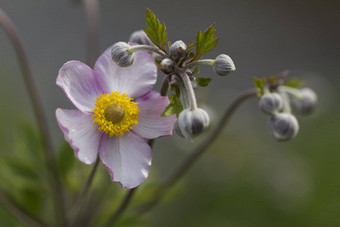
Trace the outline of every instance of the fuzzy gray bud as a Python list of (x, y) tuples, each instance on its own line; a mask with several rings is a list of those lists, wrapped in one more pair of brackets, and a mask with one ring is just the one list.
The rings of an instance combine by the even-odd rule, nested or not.
[(160, 68), (164, 73), (169, 74), (174, 70), (174, 64), (172, 60), (168, 58), (166, 58), (162, 60), (159, 66), (160, 66)]
[(282, 141), (287, 140), (294, 138), (297, 134), (299, 130), (299, 125), (297, 120), (294, 115), (293, 115), (289, 113), (280, 113), (270, 118), (269, 122), (271, 130), (275, 138)]
[(115, 63), (121, 67), (126, 67), (131, 65), (132, 64), (133, 64), (135, 57), (135, 53), (129, 53), (128, 50), (130, 47), (131, 46), (124, 42), (119, 42), (115, 44), (114, 44), (111, 50), (111, 55), (112, 59)]
[(200, 108), (198, 108), (194, 110), (187, 109), (183, 110), (179, 115), (175, 129), (177, 133), (178, 134), (183, 137), (190, 140), (194, 138), (200, 134), (209, 126), (210, 120), (209, 116), (206, 111)]
[(152, 41), (151, 41), (143, 30), (139, 30), (134, 32), (130, 35), (129, 42), (136, 43), (140, 45), (147, 45), (151, 46), (153, 45)]
[(179, 40), (172, 44), (170, 48), (170, 55), (175, 62), (176, 62), (186, 55), (186, 51), (187, 47), (186, 45), (183, 41)]
[(222, 54), (218, 56), (217, 57), (213, 65), (213, 70), (214, 68), (215, 73), (221, 76), (225, 76), (232, 72), (236, 70), (236, 68), (233, 61), (228, 55)]
[(312, 89), (308, 88), (303, 88), (299, 90), (300, 94), (300, 96), (298, 97), (293, 97), (292, 102), (293, 107), (296, 112), (302, 114), (308, 114), (313, 112), (316, 106), (317, 102), (317, 96), (316, 94)]
[(260, 109), (265, 113), (271, 115), (281, 110), (283, 106), (283, 102), (282, 98), (279, 94), (275, 93), (266, 93), (268, 94), (264, 94), (260, 99), (259, 104)]

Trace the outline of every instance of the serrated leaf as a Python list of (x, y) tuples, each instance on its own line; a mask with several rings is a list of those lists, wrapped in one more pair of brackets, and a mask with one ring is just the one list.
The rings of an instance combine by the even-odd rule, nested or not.
[(195, 47), (195, 43), (194, 42), (190, 42), (192, 43), (189, 43), (188, 47), (187, 45), (186, 53), (190, 53), (194, 48)]
[(285, 86), (287, 86), (293, 88), (298, 88), (302, 86), (303, 85), (303, 81), (298, 79), (292, 79), (288, 80), (285, 84)]
[(178, 118), (179, 113), (183, 110), (183, 107), (180, 100), (179, 96), (174, 94), (170, 97), (169, 98), (170, 102), (169, 104), (161, 115), (162, 116), (170, 116), (174, 114), (176, 114)]
[(215, 48), (218, 42), (218, 38), (215, 38), (215, 34), (216, 32), (215, 28), (215, 24), (212, 24), (207, 30), (202, 33), (201, 31), (198, 32), (196, 38), (196, 54), (193, 60), (197, 60), (201, 58), (201, 56), (209, 52)]
[(263, 93), (263, 87), (266, 80), (265, 79), (265, 78), (260, 79), (260, 78), (255, 77), (253, 78), (255, 85), (255, 86), (257, 90), (257, 95), (260, 97)]
[(199, 86), (204, 87), (208, 86), (208, 85), (212, 79), (210, 78), (195, 78), (196, 82)]
[(165, 23), (161, 24), (159, 20), (153, 12), (149, 9), (147, 9), (146, 14), (146, 20), (147, 28), (145, 29), (144, 30), (147, 35), (154, 44), (162, 50), (165, 51), (165, 46), (167, 42), (167, 37)]

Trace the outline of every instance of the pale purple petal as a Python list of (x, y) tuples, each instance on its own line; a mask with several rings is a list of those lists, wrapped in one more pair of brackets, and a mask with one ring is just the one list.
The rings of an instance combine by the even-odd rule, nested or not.
[(102, 162), (106, 166), (110, 173), (112, 181), (115, 181), (120, 183), (122, 187), (129, 189), (136, 187), (142, 183), (147, 177), (150, 169), (152, 157), (152, 152), (150, 146), (141, 138), (137, 136), (130, 132), (124, 134), (124, 136), (118, 136), (110, 137), (105, 134), (102, 137), (100, 148), (100, 157)]
[(151, 91), (139, 99), (135, 100), (137, 101), (140, 111), (138, 119), (138, 124), (134, 125), (132, 131), (141, 137), (147, 139), (154, 139), (161, 136), (165, 136), (172, 135), (174, 124), (176, 120), (176, 116), (175, 115), (164, 117), (166, 116), (161, 116), (165, 109), (168, 105), (169, 101), (168, 97), (162, 96), (157, 92)]
[(69, 61), (63, 65), (59, 72), (57, 79), (57, 85), (62, 88), (67, 96), (76, 107), (83, 112), (87, 112), (92, 111), (95, 107), (95, 101), (98, 96), (103, 93), (102, 89), (99, 86), (96, 79), (92, 69), (85, 64), (81, 62), (77, 61)]
[(76, 110), (66, 110), (57, 108), (56, 113), (56, 117), (59, 125), (66, 139), (74, 150), (77, 158), (82, 162), (86, 164), (91, 164), (96, 161), (99, 149), (99, 145), (102, 133), (98, 128), (98, 124), (93, 123), (92, 113), (86, 113)]
[(96, 63), (94, 67), (94, 72), (96, 73), (98, 82), (107, 94), (116, 91), (128, 94), (130, 97), (135, 98), (139, 97), (145, 94), (151, 90), (153, 86), (156, 82), (157, 73), (157, 69), (154, 63), (154, 59), (152, 57), (148, 52), (144, 51), (138, 51), (134, 62), (131, 66), (125, 67), (120, 67), (112, 60), (111, 55), (111, 51), (112, 47), (110, 47), (100, 56)]

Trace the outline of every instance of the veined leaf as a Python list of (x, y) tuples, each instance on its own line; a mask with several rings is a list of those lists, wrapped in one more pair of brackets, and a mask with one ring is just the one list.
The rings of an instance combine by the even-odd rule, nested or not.
[(212, 79), (210, 78), (195, 78), (196, 82), (199, 86), (204, 87), (208, 86), (208, 85)]
[(165, 51), (165, 46), (167, 42), (167, 37), (165, 24), (163, 23), (162, 25), (156, 16), (151, 10), (147, 9), (146, 16), (146, 20), (147, 28), (145, 29), (144, 30), (147, 35), (154, 44), (162, 50)]
[(194, 60), (196, 60), (200, 59), (201, 56), (209, 52), (215, 48), (218, 42), (218, 38), (215, 38), (215, 34), (216, 32), (215, 28), (215, 24), (212, 24), (207, 30), (202, 33), (201, 31), (198, 32), (196, 38), (196, 54), (194, 58)]
[(183, 110), (183, 107), (180, 100), (179, 96), (178, 96), (174, 94), (170, 97), (169, 98), (170, 102), (169, 104), (164, 111), (161, 116), (170, 116), (174, 114), (176, 114), (178, 118), (179, 113)]

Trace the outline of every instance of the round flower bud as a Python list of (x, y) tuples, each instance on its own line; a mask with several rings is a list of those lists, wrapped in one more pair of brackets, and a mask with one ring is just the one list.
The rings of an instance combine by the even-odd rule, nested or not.
[(129, 53), (128, 50), (130, 47), (131, 46), (124, 42), (119, 42), (115, 44), (114, 44), (111, 50), (111, 55), (112, 59), (115, 63), (121, 67), (126, 67), (131, 65), (132, 64), (133, 64), (135, 57), (135, 53)]
[(209, 116), (206, 111), (200, 108), (198, 108), (192, 111), (190, 109), (186, 109), (182, 111), (179, 115), (177, 122), (177, 127), (175, 127), (176, 132), (181, 136), (187, 139), (192, 139), (199, 135), (200, 134), (209, 126), (210, 120)]
[(218, 56), (217, 57), (213, 65), (213, 70), (214, 68), (215, 73), (221, 76), (225, 76), (232, 72), (236, 70), (236, 68), (233, 61), (232, 60), (228, 55), (222, 54)]
[(269, 122), (271, 130), (275, 138), (282, 141), (287, 140), (294, 138), (297, 134), (299, 130), (299, 127), (298, 122), (294, 115), (293, 115), (289, 113), (280, 113), (270, 118)]
[(136, 43), (140, 45), (147, 45), (151, 46), (153, 45), (152, 41), (151, 41), (143, 30), (139, 30), (134, 32), (130, 35), (129, 42)]
[(315, 92), (312, 89), (308, 88), (303, 88), (299, 90), (300, 94), (300, 96), (299, 98), (295, 97), (293, 97), (292, 102), (293, 107), (296, 112), (302, 114), (308, 114), (313, 112), (317, 103), (317, 96)]
[(268, 94), (264, 94), (260, 99), (259, 104), (260, 109), (265, 113), (271, 115), (281, 110), (283, 106), (283, 102), (282, 98), (279, 94), (275, 93), (266, 93)]
[(170, 48), (170, 55), (174, 61), (177, 61), (186, 55), (186, 51), (187, 47), (185, 43), (183, 41), (179, 40), (172, 44)]
[(159, 66), (160, 66), (160, 68), (164, 73), (169, 74), (173, 71), (174, 67), (174, 64), (172, 60), (168, 58), (166, 58), (162, 60)]

